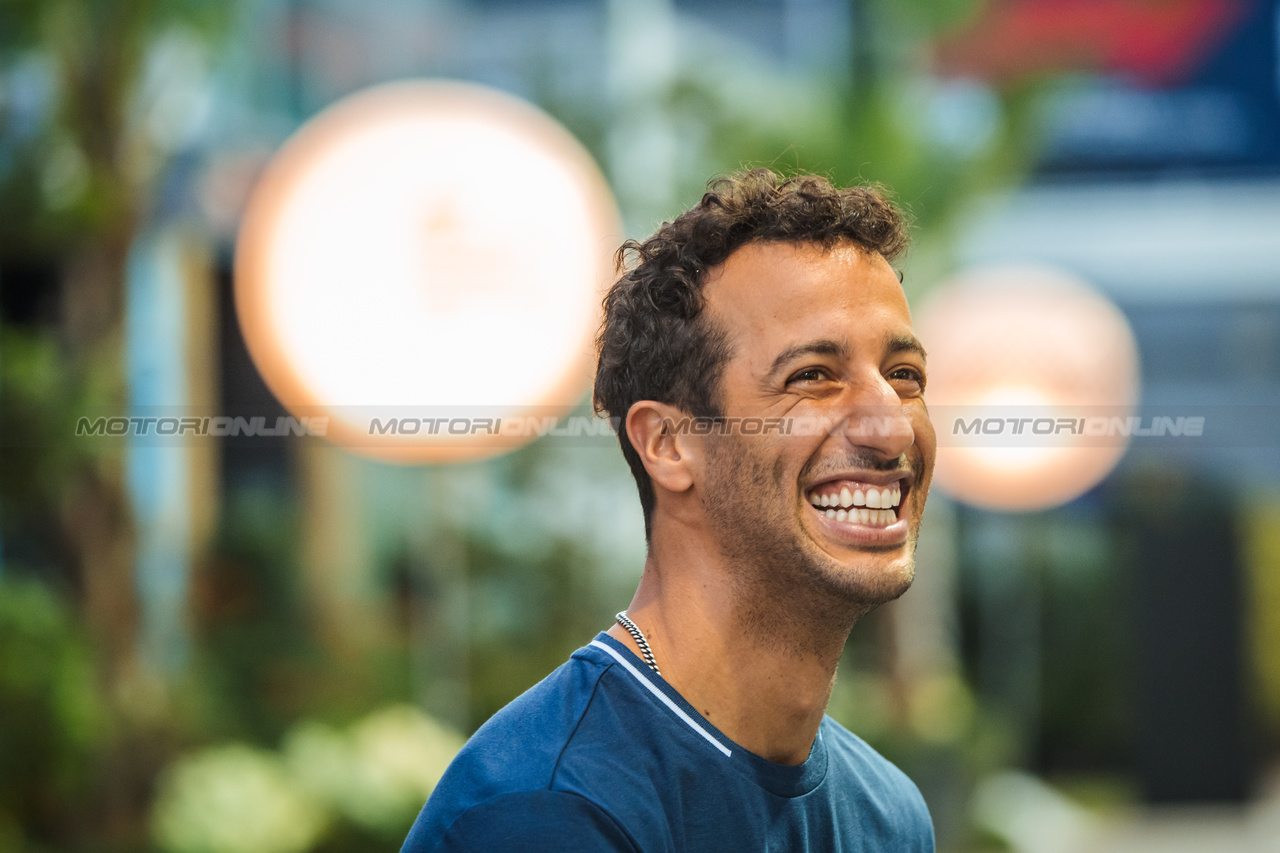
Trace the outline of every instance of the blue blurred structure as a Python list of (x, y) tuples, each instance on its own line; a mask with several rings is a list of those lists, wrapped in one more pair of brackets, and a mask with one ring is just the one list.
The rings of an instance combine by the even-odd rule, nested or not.
[[(144, 659), (157, 671), (170, 675), (180, 672), (186, 661), (189, 643), (184, 622), (189, 591), (192, 496), (188, 448), (176, 442), (166, 442), (154, 436), (132, 436), (128, 452), (128, 477), (136, 530), (136, 578), (141, 620), (139, 641)], [(126, 343), (131, 412), (134, 417), (183, 416), (191, 410), (188, 391), (187, 304), (181, 240), (175, 231), (147, 232), (133, 247), (128, 273)]]

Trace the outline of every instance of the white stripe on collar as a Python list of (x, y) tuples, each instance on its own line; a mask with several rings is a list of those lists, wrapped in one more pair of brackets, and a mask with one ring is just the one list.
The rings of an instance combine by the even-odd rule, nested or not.
[(600, 648), (609, 654), (638, 680), (645, 687), (696, 732), (709, 742), (727, 757), (732, 755), (732, 751), (715, 738), (694, 720), (617, 651), (599, 640), (593, 640), (590, 645)]

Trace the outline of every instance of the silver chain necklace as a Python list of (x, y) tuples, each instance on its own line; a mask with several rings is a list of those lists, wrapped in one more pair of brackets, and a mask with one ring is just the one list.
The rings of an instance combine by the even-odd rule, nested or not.
[(641, 631), (631, 619), (623, 611), (616, 614), (615, 619), (623, 628), (629, 632), (638, 645), (647, 664), (657, 675), (661, 675), (650, 646)]

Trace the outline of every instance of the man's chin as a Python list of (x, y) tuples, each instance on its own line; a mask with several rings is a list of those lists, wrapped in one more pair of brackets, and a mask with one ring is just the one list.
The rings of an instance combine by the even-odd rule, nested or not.
[(865, 554), (848, 562), (834, 562), (822, 570), (823, 579), (832, 596), (853, 608), (865, 612), (898, 598), (908, 590), (914, 579), (914, 556), (909, 546), (887, 549), (897, 553)]

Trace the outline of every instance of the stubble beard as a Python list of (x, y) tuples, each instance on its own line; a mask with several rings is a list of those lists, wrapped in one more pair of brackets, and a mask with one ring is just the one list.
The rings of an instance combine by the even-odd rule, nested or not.
[(913, 524), (903, 557), (886, 567), (870, 551), (862, 562), (852, 565), (840, 563), (806, 538), (800, 514), (805, 511), (783, 485), (783, 464), (781, 458), (769, 465), (753, 451), (748, 441), (728, 435), (708, 444), (708, 474), (703, 504), (709, 524), (732, 571), (731, 581), (738, 616), (745, 636), (762, 647), (805, 655), (828, 656), (842, 647), (855, 622), (875, 608), (902, 595), (913, 581), (917, 527)]

